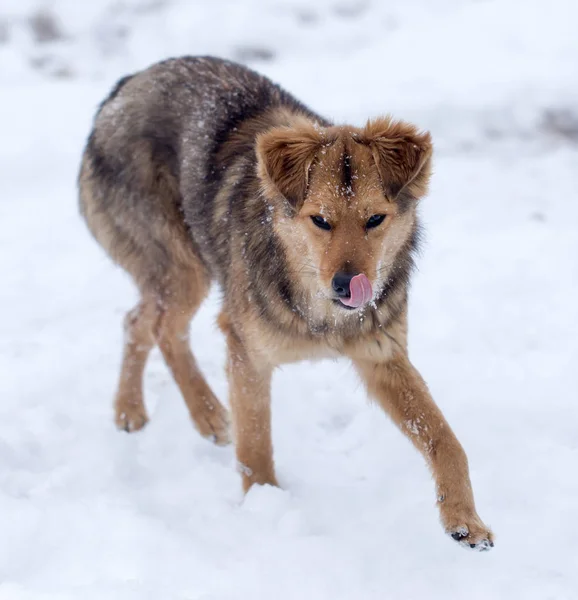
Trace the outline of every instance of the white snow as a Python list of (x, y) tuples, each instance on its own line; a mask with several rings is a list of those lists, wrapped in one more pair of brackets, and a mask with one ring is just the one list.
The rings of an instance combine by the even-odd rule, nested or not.
[[(578, 155), (577, 4), (572, 0), (459, 2), (455, 0), (388, 2), (321, 0), (176, 2), (53, 1), (3, 0), (0, 16), (0, 600), (244, 600), (471, 599), (574, 600), (578, 599)], [(274, 378), (274, 438), (278, 476), (284, 489), (256, 488), (243, 500), (232, 448), (213, 447), (192, 429), (183, 402), (158, 353), (153, 354), (146, 375), (146, 399), (152, 421), (143, 432), (127, 435), (114, 430), (111, 404), (119, 369), (122, 316), (136, 302), (132, 284), (97, 247), (77, 215), (75, 181), (80, 152), (95, 108), (119, 75), (175, 53), (213, 53), (250, 59), (256, 48), (272, 59), (250, 61), (326, 116), (359, 123), (387, 111), (432, 129), (437, 151), (432, 191), (421, 208), (428, 235), (411, 295), (410, 346), (412, 357), (468, 453), (479, 513), (496, 532), (496, 548), (485, 554), (465, 552), (443, 533), (437, 519), (434, 487), (421, 457), (378, 409), (367, 402), (363, 388), (346, 362), (305, 363), (284, 368)], [(225, 399), (224, 344), (215, 324), (219, 296), (216, 289), (192, 325), (193, 348), (216, 394)], [(28, 22), (39, 6), (58, 17), (64, 37), (51, 43), (35, 44)]]

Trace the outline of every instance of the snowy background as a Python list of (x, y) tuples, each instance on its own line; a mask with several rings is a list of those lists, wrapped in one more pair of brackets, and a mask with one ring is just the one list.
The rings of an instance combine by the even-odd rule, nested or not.
[[(408, 600), (467, 599), (578, 600), (578, 37), (576, 0), (267, 0), (121, 0), (0, 0), (0, 600)], [(77, 213), (75, 181), (80, 154), (96, 106), (119, 76), (170, 55), (211, 53), (241, 60), (268, 74), (328, 118), (362, 124), (367, 117), (390, 112), (432, 129), (437, 151), (432, 191), (421, 207), (428, 234), (411, 297), (410, 353), (469, 455), (479, 513), (496, 532), (496, 548), (487, 554), (468, 553), (444, 535), (437, 520), (433, 484), (419, 455), (379, 410), (370, 403), (346, 362), (286, 366), (274, 379), (274, 436), (278, 474), (284, 489), (254, 488), (243, 501), (231, 448), (217, 448), (200, 438), (189, 423), (184, 404), (158, 353), (149, 362), (145, 392), (152, 423), (143, 431), (129, 436), (114, 430), (111, 404), (119, 369), (122, 315), (136, 302), (132, 285), (92, 241)], [(216, 292), (193, 323), (193, 347), (214, 390), (225, 399), (224, 345), (214, 323), (218, 300)]]

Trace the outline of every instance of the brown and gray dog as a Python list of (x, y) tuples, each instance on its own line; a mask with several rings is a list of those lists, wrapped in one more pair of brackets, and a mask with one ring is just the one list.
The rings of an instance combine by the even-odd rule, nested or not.
[(273, 371), (280, 364), (303, 359), (344, 356), (350, 358), (371, 395), (422, 453), (434, 474), (443, 528), (456, 540), (471, 548), (487, 549), (493, 546), (493, 535), (476, 514), (466, 455), (407, 355), (407, 293), (419, 232), (415, 206), (427, 190), (432, 152), (431, 136), (406, 123), (384, 118), (369, 122), (365, 127), (337, 126), (318, 116), (271, 81), (238, 64), (212, 57), (170, 59), (121, 80), (99, 108), (83, 157), (79, 181), (81, 210), (93, 235), (114, 260), (132, 276), (141, 294), (140, 303), (125, 317), (126, 341), (115, 407), (118, 428), (137, 431), (148, 421), (143, 399), (143, 372), (150, 349), (158, 344), (200, 433), (222, 445), (229, 441), (228, 414), (201, 375), (189, 345), (189, 324), (215, 279), (223, 290), (223, 307), (218, 321), (228, 343), (228, 372), (237, 457), (245, 491), (253, 484), (276, 484), (270, 426), (270, 384)]

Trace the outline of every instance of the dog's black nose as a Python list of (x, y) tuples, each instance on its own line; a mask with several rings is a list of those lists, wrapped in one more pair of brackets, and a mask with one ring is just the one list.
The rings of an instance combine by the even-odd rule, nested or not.
[(334, 277), (332, 281), (332, 286), (338, 297), (343, 298), (348, 298), (351, 296), (350, 287), (350, 283), (355, 274), (339, 272)]

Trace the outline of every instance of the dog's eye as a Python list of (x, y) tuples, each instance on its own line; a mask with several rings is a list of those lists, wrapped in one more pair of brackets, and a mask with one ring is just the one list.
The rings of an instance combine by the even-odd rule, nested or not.
[(374, 228), (380, 226), (378, 225), (382, 224), (386, 217), (386, 215), (374, 215), (370, 217), (366, 223), (366, 229)]
[(316, 226), (320, 228), (326, 230), (331, 230), (331, 226), (322, 216), (316, 215), (315, 216), (311, 216), (311, 219)]

